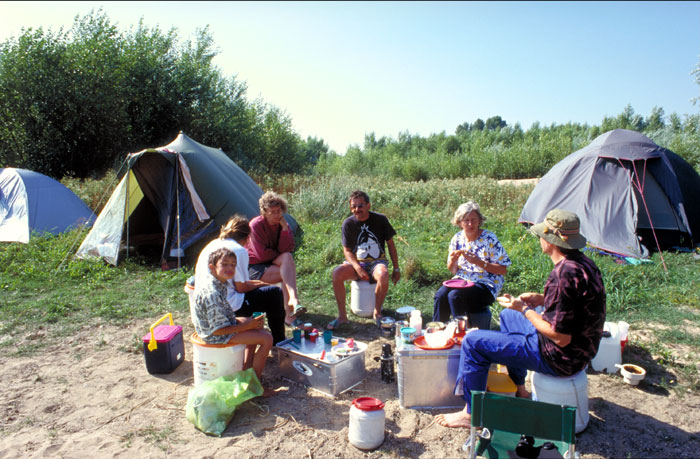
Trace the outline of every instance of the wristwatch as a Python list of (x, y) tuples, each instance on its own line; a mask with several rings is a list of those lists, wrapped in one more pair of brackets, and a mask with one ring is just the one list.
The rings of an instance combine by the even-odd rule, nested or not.
[(529, 306), (525, 306), (522, 310), (522, 314), (525, 315), (528, 310), (534, 310), (533, 308)]

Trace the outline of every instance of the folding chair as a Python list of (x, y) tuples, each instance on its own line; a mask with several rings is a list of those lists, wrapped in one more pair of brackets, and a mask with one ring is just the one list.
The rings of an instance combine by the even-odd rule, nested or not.
[[(574, 445), (575, 441), (576, 411), (575, 407), (540, 402), (521, 398), (509, 397), (478, 391), (472, 391), (471, 430), (469, 439), (463, 448), (468, 452), (468, 457), (474, 458), (478, 455), (490, 458), (519, 457), (515, 451), (522, 435), (534, 437), (534, 448), (541, 447), (546, 442), (553, 444), (555, 449), (540, 448), (539, 458), (561, 457), (574, 459), (575, 451)], [(480, 434), (476, 434), (477, 428), (484, 428)]]

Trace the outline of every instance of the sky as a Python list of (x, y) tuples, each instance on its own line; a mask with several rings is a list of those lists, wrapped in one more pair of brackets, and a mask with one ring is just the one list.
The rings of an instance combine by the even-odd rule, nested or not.
[(248, 99), (258, 98), (285, 111), (299, 136), (320, 138), (340, 155), (351, 145), (363, 145), (366, 133), (397, 139), (400, 132), (424, 136), (443, 131), (452, 135), (459, 124), (499, 115), (510, 125), (520, 124), (526, 131), (535, 121), (543, 125), (574, 123), (599, 125), (605, 116), (618, 116), (629, 103), (639, 115), (648, 116), (653, 107), (661, 107), (666, 114), (690, 115), (700, 111), (691, 99), (700, 96), (700, 87), (691, 73), (698, 65), (700, 53), (700, 2), (216, 2), (0, 2), (0, 42), (19, 35), (23, 28), (68, 29), (76, 16), (101, 7), (112, 23), (126, 32), (142, 18), (145, 25), (166, 31), (176, 27), (181, 41), (194, 39), (196, 30), (208, 26), (219, 54), (213, 62), (224, 73), (246, 83)]

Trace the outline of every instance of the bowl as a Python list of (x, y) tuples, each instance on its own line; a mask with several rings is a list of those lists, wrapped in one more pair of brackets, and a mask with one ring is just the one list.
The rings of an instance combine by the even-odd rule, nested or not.
[(624, 380), (626, 383), (634, 386), (638, 385), (640, 381), (644, 379), (646, 375), (645, 369), (639, 366), (632, 364), (615, 364), (620, 370)]
[(443, 330), (436, 327), (430, 327), (425, 330), (424, 337), (425, 341), (428, 346), (432, 348), (439, 348), (445, 346), (447, 342), (447, 337)]

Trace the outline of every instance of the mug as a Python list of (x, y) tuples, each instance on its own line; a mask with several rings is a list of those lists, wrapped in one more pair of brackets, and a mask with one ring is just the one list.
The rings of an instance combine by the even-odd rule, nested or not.
[(323, 339), (325, 344), (331, 344), (333, 332), (330, 330), (324, 330), (323, 333)]

